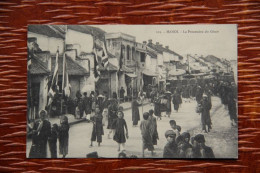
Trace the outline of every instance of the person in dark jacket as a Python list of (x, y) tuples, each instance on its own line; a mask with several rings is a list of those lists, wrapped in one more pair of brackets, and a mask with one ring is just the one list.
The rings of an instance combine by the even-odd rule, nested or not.
[(179, 105), (180, 105), (182, 101), (181, 102), (181, 97), (179, 93), (176, 91), (175, 92), (173, 95), (172, 101), (174, 105), (174, 109), (177, 113), (179, 109)]
[(166, 108), (166, 114), (170, 119), (171, 111), (172, 111), (171, 104), (171, 93), (172, 92), (169, 91), (165, 92), (165, 99), (167, 99)]
[(144, 152), (147, 148), (150, 152), (151, 150), (151, 154), (153, 157), (154, 153), (154, 149), (152, 135), (152, 130), (153, 132), (152, 127), (153, 129), (152, 125), (153, 125), (149, 119), (148, 120), (149, 116), (149, 114), (150, 113), (147, 112), (143, 113), (143, 120), (141, 122), (140, 127), (142, 138), (143, 145), (142, 146), (142, 156), (144, 159)]
[(75, 99), (76, 103), (77, 108), (78, 106), (79, 114), (79, 118), (82, 118), (84, 113), (84, 106), (82, 96), (80, 92), (81, 91), (77, 91), (76, 96), (76, 101)]
[(138, 99), (134, 98), (132, 104), (132, 117), (133, 125), (135, 128), (138, 124), (138, 122), (140, 119), (139, 107), (140, 105), (137, 100)]
[(176, 135), (173, 130), (168, 130), (165, 132), (165, 136), (167, 140), (167, 143), (164, 148), (163, 154), (163, 158), (178, 158), (177, 151), (177, 145), (175, 141)]
[(237, 107), (236, 96), (234, 96), (232, 92), (229, 92), (228, 97), (228, 109), (231, 122), (232, 127), (233, 126), (236, 126), (237, 124)]
[(62, 158), (65, 158), (68, 153), (69, 137), (69, 130), (70, 126), (69, 125), (67, 116), (63, 115), (62, 117), (61, 115), (59, 130), (59, 152), (61, 156), (62, 154)]
[(161, 100), (159, 96), (159, 93), (157, 93), (157, 95), (154, 99), (154, 113), (156, 117), (157, 115), (157, 119), (160, 119), (161, 121), (161, 104), (160, 106)]
[(91, 98), (87, 96), (87, 92), (84, 92), (83, 95), (84, 95), (83, 100), (83, 105), (86, 116), (87, 115), (91, 114)]
[(108, 107), (108, 124), (107, 129), (111, 129), (110, 130), (108, 134), (108, 138), (110, 139), (110, 134), (115, 131), (115, 127), (113, 125), (115, 124), (113, 123), (117, 118), (118, 109), (119, 105), (117, 99), (117, 94), (115, 93), (113, 93), (113, 97), (110, 101), (110, 103)]
[(120, 151), (120, 147), (122, 146), (122, 151), (126, 150), (125, 149), (125, 146), (126, 138), (128, 138), (128, 130), (126, 122), (124, 118), (124, 113), (121, 111), (119, 111), (118, 114), (118, 118), (115, 119), (113, 123), (115, 128), (115, 133), (113, 139), (115, 141), (118, 143), (118, 151)]
[(93, 142), (96, 141), (98, 142), (98, 146), (100, 146), (100, 144), (102, 141), (102, 135), (104, 135), (103, 127), (102, 122), (102, 112), (101, 112), (99, 107), (97, 106), (96, 105), (95, 117), (94, 115), (93, 122), (93, 127), (92, 131), (91, 142), (90, 146), (92, 147), (93, 146)]
[(208, 99), (207, 94), (206, 96), (204, 93), (203, 98), (201, 102), (201, 116), (202, 132), (203, 130), (206, 134), (207, 132), (206, 125), (208, 128), (208, 132), (210, 132), (211, 126), (212, 124), (210, 114), (210, 110), (212, 106), (209, 100)]
[(120, 99), (123, 103), (124, 101), (125, 91), (123, 87), (121, 87), (120, 92)]
[(149, 119), (151, 126), (151, 131), (152, 141), (153, 145), (157, 145), (157, 140), (159, 140), (159, 138), (157, 128), (157, 122), (156, 117), (153, 116), (154, 112), (152, 109), (150, 110), (149, 111)]
[(32, 149), (29, 155), (30, 158), (47, 158), (47, 142), (49, 137), (51, 133), (51, 123), (46, 119), (47, 117), (47, 113), (45, 110), (41, 110), (39, 113), (40, 117), (40, 120), (35, 123), (32, 130), (32, 136), (33, 140)]
[(198, 150), (194, 152), (198, 153), (196, 158), (211, 158), (209, 159), (215, 158), (215, 156), (213, 150), (211, 149), (212, 148), (205, 145), (205, 140), (204, 135), (200, 134), (196, 135), (194, 138), (194, 142), (196, 142), (196, 145), (195, 150)]
[(193, 152), (189, 150), (192, 150), (192, 146), (189, 142), (190, 138), (190, 134), (187, 132), (185, 132), (181, 134), (176, 140), (176, 142), (178, 146), (178, 154), (179, 158), (189, 158), (191, 157), (187, 155), (192, 155), (188, 152)]
[(48, 140), (50, 152), (51, 154), (51, 158), (57, 158), (57, 146), (58, 130), (58, 126), (57, 124), (53, 124), (52, 128), (51, 129), (51, 133)]

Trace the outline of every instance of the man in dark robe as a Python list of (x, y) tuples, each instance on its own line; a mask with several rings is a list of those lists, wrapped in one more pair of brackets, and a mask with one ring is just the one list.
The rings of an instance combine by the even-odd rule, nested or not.
[(174, 105), (174, 109), (177, 113), (178, 112), (179, 106), (181, 103), (181, 96), (180, 95), (176, 90), (173, 96), (172, 101)]
[(137, 99), (133, 99), (132, 104), (132, 116), (133, 126), (137, 126), (138, 124), (138, 122), (140, 119), (139, 107), (140, 105), (137, 101)]
[(237, 124), (237, 104), (236, 97), (232, 91), (228, 93), (228, 108), (230, 117), (231, 123), (232, 126), (236, 126)]
[(123, 103), (124, 101), (124, 99), (125, 91), (123, 87), (121, 87), (120, 92), (120, 99)]
[(47, 145), (48, 137), (50, 136), (51, 132), (51, 123), (46, 119), (47, 117), (47, 113), (45, 110), (41, 110), (39, 114), (40, 116), (40, 120), (36, 122), (33, 128), (33, 137), (35, 140), (35, 145), (36, 150), (35, 150), (37, 154), (34, 155), (34, 158), (47, 158)]
[(110, 138), (110, 134), (114, 131), (115, 127), (113, 124), (114, 124), (113, 122), (117, 119), (118, 107), (117, 95), (114, 91), (113, 96), (113, 98), (108, 102), (110, 103), (108, 107), (108, 124), (107, 129), (110, 129), (108, 136), (108, 138)]
[(211, 123), (212, 125), (210, 115), (210, 110), (212, 106), (212, 105), (208, 99), (207, 94), (206, 96), (204, 93), (203, 98), (201, 102), (201, 116), (202, 130), (206, 133), (207, 133), (206, 126), (208, 126), (208, 132), (209, 132), (211, 128)]
[(83, 105), (85, 113), (87, 115), (91, 114), (91, 98), (87, 96), (87, 92), (82, 93), (84, 94), (83, 103), (84, 107)]

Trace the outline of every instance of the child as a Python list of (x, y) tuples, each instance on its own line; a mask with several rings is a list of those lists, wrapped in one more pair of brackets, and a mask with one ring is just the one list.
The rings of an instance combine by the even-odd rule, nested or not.
[[(180, 133), (178, 129), (177, 128), (176, 121), (174, 120), (170, 120), (169, 122), (172, 129), (175, 133), (176, 135), (176, 139), (180, 134)], [(180, 127), (180, 126), (179, 125), (179, 127)]]
[(93, 141), (97, 141), (98, 142), (98, 146), (100, 146), (100, 144), (102, 141), (102, 135), (104, 135), (102, 120), (102, 114), (98, 106), (96, 106), (95, 111), (95, 116), (93, 118), (93, 127), (92, 131), (91, 142), (90, 147), (94, 146), (93, 145)]
[(215, 158), (213, 151), (214, 150), (210, 149), (212, 148), (205, 145), (205, 140), (204, 135), (200, 134), (196, 135), (194, 138), (194, 142), (196, 141), (197, 148), (196, 146), (197, 153), (199, 153), (199, 158)]
[(167, 143), (164, 148), (163, 154), (163, 158), (178, 158), (177, 151), (177, 146), (175, 142), (176, 134), (173, 130), (168, 130), (165, 132), (165, 136), (167, 140)]
[[(118, 143), (118, 151), (120, 151), (120, 146), (122, 145), (123, 150), (121, 151), (124, 151), (125, 146), (126, 138), (128, 138), (128, 131), (126, 122), (123, 117), (124, 117), (124, 115), (122, 111), (119, 111), (118, 114), (118, 118), (113, 122), (115, 129), (115, 133), (113, 139), (115, 141)], [(125, 133), (124, 129), (125, 131), (126, 129), (126, 135)]]
[(51, 155), (51, 158), (57, 158), (57, 146), (58, 130), (58, 126), (57, 124), (53, 124), (52, 128), (51, 129), (51, 133), (48, 139), (49, 147)]
[(149, 116), (149, 113), (147, 112), (146, 111), (143, 115), (144, 120), (142, 120), (140, 126), (142, 137), (143, 144), (142, 147), (142, 155), (144, 158), (144, 150), (147, 149), (150, 151), (151, 151), (151, 154), (153, 157), (154, 153), (153, 151), (154, 149), (152, 141), (151, 126), (152, 125), (150, 121), (148, 120)]
[(118, 158), (127, 158), (127, 157), (126, 153), (122, 152), (121, 151), (118, 155)]
[(157, 145), (157, 140), (159, 140), (157, 128), (157, 124), (156, 119), (153, 115), (154, 111), (152, 110), (153, 109), (149, 110), (149, 120), (151, 124), (151, 132), (153, 145)]
[(70, 127), (68, 123), (68, 118), (65, 116), (61, 116), (60, 122), (59, 133), (59, 149), (60, 155), (64, 156), (61, 158), (65, 158), (65, 157), (68, 153), (69, 136), (69, 129)]

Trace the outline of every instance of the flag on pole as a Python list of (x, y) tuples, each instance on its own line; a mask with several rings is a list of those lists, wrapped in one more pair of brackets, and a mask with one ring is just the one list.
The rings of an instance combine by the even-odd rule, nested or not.
[(58, 81), (58, 62), (59, 54), (59, 50), (57, 50), (56, 55), (55, 67), (54, 70), (52, 82), (51, 86), (55, 85), (53, 84), (57, 85)]
[(70, 92), (71, 86), (69, 82), (69, 77), (67, 67), (66, 57), (64, 53), (63, 62), (63, 66), (64, 64), (63, 71), (63, 80), (62, 85), (63, 83), (62, 87), (63, 91), (65, 97), (69, 97), (70, 96)]
[(105, 44), (105, 39), (102, 46), (103, 50), (102, 59), (102, 63), (103, 67), (106, 67), (108, 64), (108, 57), (107, 50)]
[(52, 103), (55, 92), (53, 91), (53, 87), (56, 86), (57, 88), (58, 80), (58, 66), (59, 50), (59, 46), (56, 53), (56, 59), (54, 71), (51, 84), (48, 94), (49, 98), (47, 106), (48, 104), (48, 106)]
[(120, 51), (119, 64), (119, 69), (121, 69), (123, 65), (123, 57), (124, 51), (123, 53), (122, 42), (120, 46)]
[(100, 74), (99, 67), (100, 61), (99, 61), (96, 49), (95, 44), (94, 45), (93, 49), (94, 57), (94, 72), (95, 82), (98, 81)]

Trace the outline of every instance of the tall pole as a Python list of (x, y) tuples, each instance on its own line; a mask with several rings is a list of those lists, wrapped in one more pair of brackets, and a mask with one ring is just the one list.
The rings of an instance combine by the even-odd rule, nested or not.
[(188, 73), (190, 73), (189, 58), (189, 54), (187, 54), (188, 66)]

